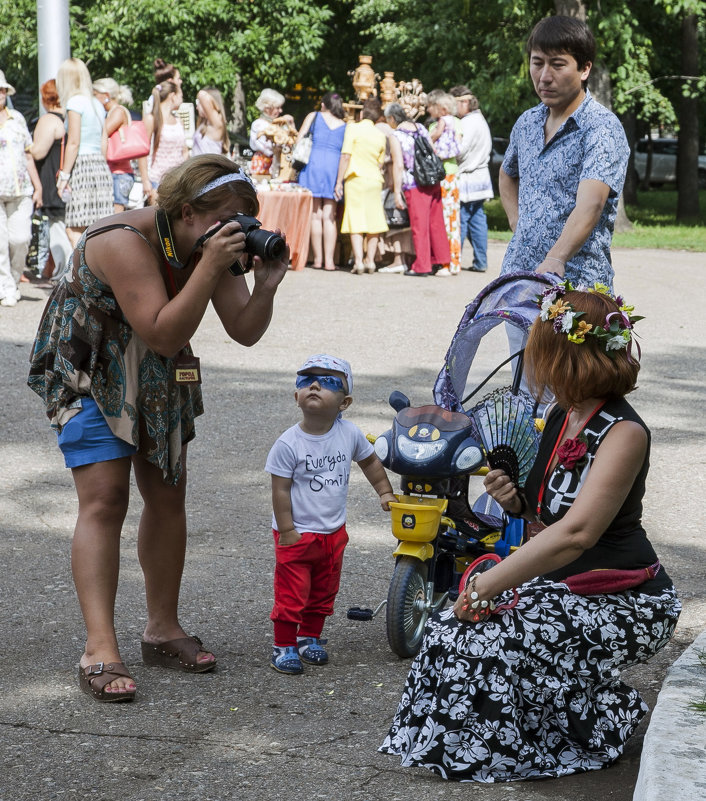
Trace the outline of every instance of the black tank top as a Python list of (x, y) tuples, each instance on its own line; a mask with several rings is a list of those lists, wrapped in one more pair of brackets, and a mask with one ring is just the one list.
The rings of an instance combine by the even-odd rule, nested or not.
[[(649, 464), (649, 442), (648, 450), (641, 468), (622, 506), (597, 543), (568, 565), (545, 575), (551, 580), (560, 581), (568, 576), (595, 569), (636, 569), (649, 567), (658, 559), (642, 525), (642, 503)], [(649, 429), (626, 400), (622, 398), (609, 400), (584, 428), (588, 443), (586, 465), (569, 472), (559, 467), (548, 475), (540, 517), (544, 525), (550, 525), (564, 516), (580, 490), (601, 442), (613, 425), (622, 420), (634, 421), (643, 427), (649, 437)], [(535, 509), (545, 470), (566, 415), (562, 409), (555, 407), (550, 414), (542, 437), (537, 458), (526, 482), (525, 493), (530, 511)], [(655, 578), (637, 587), (635, 591), (656, 594), (672, 583), (663, 566)]]
[[(66, 135), (60, 139), (56, 139), (45, 157), (36, 161), (37, 169), (42, 187), (43, 201), (42, 211), (54, 215), (63, 213), (65, 209), (65, 204), (59, 196), (56, 187), (57, 173), (60, 169), (61, 159), (61, 145)], [(63, 122), (64, 118), (62, 114), (52, 111), (47, 112), (57, 117)]]

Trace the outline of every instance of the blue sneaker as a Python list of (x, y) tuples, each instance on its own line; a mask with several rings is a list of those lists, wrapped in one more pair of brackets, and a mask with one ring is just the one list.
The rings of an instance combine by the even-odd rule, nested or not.
[(299, 655), (304, 663), (311, 665), (320, 666), (327, 664), (328, 660), (328, 652), (321, 646), (327, 642), (326, 640), (314, 637), (297, 637), (297, 647)]
[(274, 646), (270, 666), (278, 672), (291, 675), (302, 674), (304, 669), (296, 646), (288, 646), (284, 647)]

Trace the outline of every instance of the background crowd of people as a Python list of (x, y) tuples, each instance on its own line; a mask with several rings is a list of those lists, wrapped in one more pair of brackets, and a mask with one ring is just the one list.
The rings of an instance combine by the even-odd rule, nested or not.
[[(154, 87), (141, 112), (135, 111), (131, 89), (108, 76), (93, 80), (84, 61), (70, 57), (61, 64), (55, 77), (43, 83), (40, 90), (43, 112), (31, 131), (23, 115), (6, 102), (16, 91), (0, 70), (0, 192), (4, 212), (0, 220), (0, 306), (14, 306), (21, 298), (20, 283), (28, 281), (50, 290), (65, 273), (71, 253), (87, 226), (99, 219), (141, 204), (155, 204), (161, 179), (170, 168), (180, 164), (191, 155), (231, 152), (224, 101), (218, 89), (208, 85), (199, 90), (195, 99), (196, 117), (192, 143), (188, 141), (183, 123), (176, 112), (183, 102), (182, 81), (178, 68), (158, 57), (154, 62)], [(125, 140), (132, 125), (140, 132), (146, 151), (139, 158), (111, 157), (111, 140)], [(138, 198), (133, 191), (138, 177), (142, 192)]]
[[(325, 93), (317, 110), (307, 115), (295, 137), (297, 144), (307, 137), (312, 139), (308, 161), (298, 175), (297, 183), (311, 190), (314, 197), (311, 225), (312, 267), (336, 270), (335, 260), (346, 261), (345, 248), (336, 248), (338, 233), (349, 235), (351, 273), (402, 273), (415, 277), (456, 275), (460, 272), (462, 244), (468, 239), (474, 251), (472, 271), (484, 272), (487, 267), (487, 223), (482, 204), (494, 196), (489, 169), (492, 146), (491, 132), (469, 87), (458, 85), (448, 92), (438, 89), (429, 93), (427, 100), (428, 128), (417, 120), (411, 120), (399, 102), (383, 107), (377, 96), (364, 100), (358, 118), (346, 122), (342, 99), (336, 92)], [(285, 97), (270, 88), (263, 90), (255, 104), (261, 113), (250, 129), (251, 174), (271, 178), (288, 145), (272, 136), (273, 124), (294, 125), (291, 115), (281, 115)], [(429, 140), (444, 166), (445, 177), (432, 186), (419, 187), (413, 178), (415, 142), (420, 135)], [(394, 210), (404, 213), (402, 226)]]
[[(356, 119), (351, 120), (338, 93), (326, 91), (315, 110), (306, 115), (297, 131), (293, 116), (282, 113), (286, 97), (272, 88), (264, 88), (255, 102), (259, 114), (250, 127), (249, 144), (252, 154), (248, 169), (255, 180), (275, 177), (286, 152), (303, 139), (310, 139), (310, 156), (301, 170), (286, 176), (311, 192), (313, 200), (310, 228), (310, 263), (313, 268), (332, 271), (349, 263), (352, 273), (400, 273), (420, 277), (459, 274), (463, 242), (468, 238), (474, 250), (473, 271), (487, 268), (487, 224), (482, 203), (494, 196), (488, 168), (492, 145), (490, 131), (476, 99), (465, 85), (434, 91), (427, 96), (428, 127), (411, 119), (397, 102), (384, 107), (376, 97), (367, 98)], [(71, 57), (61, 64), (56, 76), (41, 86), (42, 113), (31, 132), (23, 116), (6, 101), (16, 91), (0, 72), (0, 138), (10, 145), (0, 149), (0, 179), (3, 183), (3, 246), (0, 250), (0, 305), (13, 306), (21, 297), (19, 282), (30, 281), (48, 289), (64, 275), (71, 253), (84, 229), (96, 220), (141, 204), (155, 205), (160, 182), (167, 171), (192, 156), (208, 153), (232, 155), (225, 105), (219, 89), (208, 85), (196, 92), (194, 131), (186, 132), (178, 111), (184, 102), (181, 73), (174, 65), (155, 58), (153, 91), (137, 113), (130, 88), (109, 76), (93, 79), (83, 61)], [(414, 147), (418, 135), (430, 141), (444, 165), (445, 177), (434, 186), (418, 187), (413, 177)], [(119, 157), (110, 143), (132, 137), (143, 136), (146, 152), (138, 157)], [(282, 126), (282, 137), (272, 137), (273, 124)]]

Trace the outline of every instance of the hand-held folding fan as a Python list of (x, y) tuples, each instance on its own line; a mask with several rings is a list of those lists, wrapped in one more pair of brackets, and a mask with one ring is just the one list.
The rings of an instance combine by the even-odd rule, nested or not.
[(486, 450), (488, 463), (492, 469), (503, 469), (517, 487), (523, 486), (537, 455), (540, 436), (535, 424), (534, 412), (535, 400), (521, 389), (514, 394), (510, 388), (499, 388), (485, 397), (475, 406), (468, 413), (475, 426), (475, 432)]

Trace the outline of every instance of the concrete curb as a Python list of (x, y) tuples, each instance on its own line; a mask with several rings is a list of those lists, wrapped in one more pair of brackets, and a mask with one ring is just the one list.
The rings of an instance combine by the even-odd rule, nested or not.
[(693, 710), (689, 704), (706, 699), (706, 666), (699, 658), (700, 653), (706, 652), (706, 632), (704, 630), (668, 670), (644, 739), (639, 773), (632, 801), (664, 801), (669, 798), (684, 801), (697, 801), (706, 798), (706, 713)]

